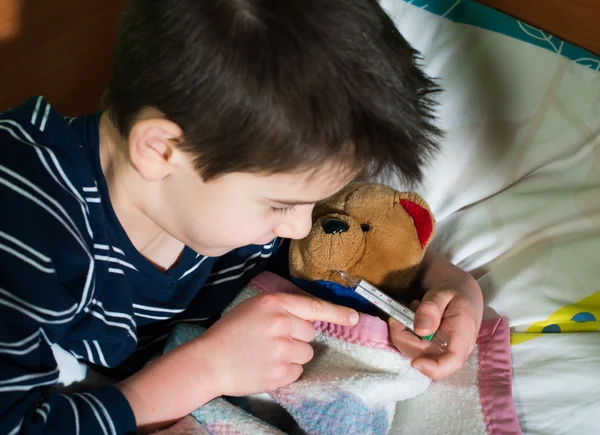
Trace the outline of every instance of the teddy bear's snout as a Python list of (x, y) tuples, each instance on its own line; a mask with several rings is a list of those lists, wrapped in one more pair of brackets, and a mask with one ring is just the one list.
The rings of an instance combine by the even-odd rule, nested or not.
[(347, 232), (349, 229), (349, 224), (344, 221), (340, 219), (336, 218), (330, 218), (325, 220), (321, 224), (322, 228), (325, 233), (329, 235)]

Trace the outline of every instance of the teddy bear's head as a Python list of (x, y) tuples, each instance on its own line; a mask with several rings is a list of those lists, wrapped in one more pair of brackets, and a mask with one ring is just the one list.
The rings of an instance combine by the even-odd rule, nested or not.
[(313, 214), (313, 226), (308, 236), (301, 240), (292, 241), (290, 248), (290, 273), (293, 278), (309, 281), (327, 281), (345, 285), (331, 269), (343, 271), (368, 281), (390, 294), (398, 297), (403, 295), (415, 277), (426, 248), (434, 235), (435, 221), (425, 201), (418, 194), (399, 192), (387, 186), (373, 183), (352, 183), (327, 201), (315, 207)]

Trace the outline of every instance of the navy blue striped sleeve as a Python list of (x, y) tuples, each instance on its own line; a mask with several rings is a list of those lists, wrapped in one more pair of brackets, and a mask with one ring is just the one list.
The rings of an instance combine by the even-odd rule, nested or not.
[[(59, 378), (59, 370), (51, 347), (76, 328), (93, 296), (94, 288), (94, 262), (89, 250), (91, 236), (88, 232), (85, 211), (68, 183), (62, 179), (52, 151), (37, 145), (17, 123), (0, 118), (0, 202), (2, 209), (0, 213), (0, 434), (119, 434), (136, 433), (134, 415), (125, 397), (113, 385), (78, 394), (66, 395), (51, 391)], [(69, 259), (70, 267), (64, 267), (65, 258)], [(38, 115), (44, 122), (44, 113)]]

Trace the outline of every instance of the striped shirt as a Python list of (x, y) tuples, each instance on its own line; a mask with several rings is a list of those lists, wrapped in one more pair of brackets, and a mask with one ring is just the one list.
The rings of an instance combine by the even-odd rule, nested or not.
[(117, 434), (136, 433), (135, 420), (129, 404), (117, 388), (109, 386), (69, 395), (51, 391), (60, 376), (51, 346), (58, 345), (80, 360), (117, 377), (127, 376), (137, 370), (152, 356), (160, 352), (171, 326), (178, 322), (211, 322), (246, 282), (262, 269), (277, 247), (276, 243), (240, 248), (220, 258), (204, 257), (186, 247), (177, 266), (164, 273), (152, 266), (132, 245), (113, 211), (99, 160), (98, 114), (71, 119), (61, 117), (44, 98), (38, 97), (0, 115), (0, 292), (0, 434), (34, 433), (55, 434)]

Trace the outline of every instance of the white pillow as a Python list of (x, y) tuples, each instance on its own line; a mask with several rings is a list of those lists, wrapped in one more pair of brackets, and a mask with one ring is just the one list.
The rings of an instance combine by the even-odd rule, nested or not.
[[(450, 21), (398, 0), (381, 0), (401, 32), (413, 46), (423, 53), (426, 73), (437, 78), (444, 91), (439, 97), (439, 124), (447, 133), (442, 145), (442, 152), (427, 170), (424, 182), (418, 190), (429, 203), (438, 221), (438, 232), (433, 244), (455, 262), (478, 278), (487, 307), (486, 316), (501, 315), (508, 318), (512, 329), (513, 385), (515, 407), (524, 433), (543, 434), (596, 433), (600, 398), (600, 333), (544, 334), (539, 332), (598, 331), (600, 323), (600, 72), (578, 64), (550, 51), (501, 34)], [(388, 174), (379, 180), (401, 190), (407, 189), (395, 176)]]
[[(446, 132), (441, 153), (427, 170), (424, 182), (419, 191), (430, 204), (439, 224), (435, 245), (455, 262), (479, 278), (488, 304), (500, 314), (508, 317), (514, 330), (525, 330), (534, 322), (544, 320), (560, 306), (580, 300), (600, 289), (597, 271), (600, 261), (600, 74), (549, 51), (503, 35), (472, 26), (455, 23), (398, 0), (383, 0), (382, 3), (408, 41), (423, 54), (425, 71), (438, 80), (444, 91), (439, 97), (439, 124)], [(387, 175), (380, 180), (399, 189), (405, 189), (395, 176)]]

